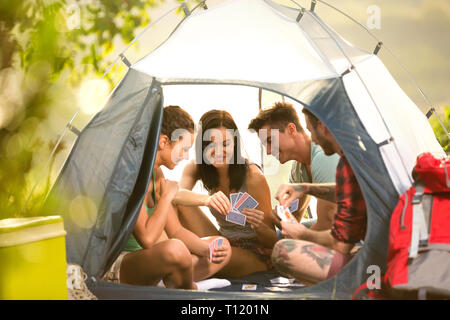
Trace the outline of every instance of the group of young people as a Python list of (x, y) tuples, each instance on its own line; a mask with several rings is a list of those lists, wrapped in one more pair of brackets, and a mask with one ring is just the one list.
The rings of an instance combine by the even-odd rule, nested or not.
[[(126, 246), (105, 277), (110, 280), (133, 285), (157, 285), (162, 282), (167, 288), (197, 289), (196, 282), (210, 277), (239, 278), (260, 271), (266, 271), (275, 267), (282, 274), (300, 281), (313, 284), (333, 276), (352, 258), (351, 251), (356, 243), (364, 239), (366, 227), (366, 210), (364, 200), (352, 170), (339, 145), (325, 125), (307, 110), (303, 110), (310, 137), (303, 129), (293, 105), (278, 101), (271, 108), (263, 110), (249, 123), (249, 129), (256, 131), (268, 154), (272, 154), (282, 163), (293, 160), (289, 183), (280, 185), (275, 197), (281, 205), (288, 207), (294, 200), (299, 199), (299, 208), (294, 214), (299, 222), (282, 222), (272, 208), (270, 190), (262, 170), (243, 156), (240, 146), (240, 134), (235, 122), (228, 112), (221, 110), (210, 110), (200, 118), (198, 134), (194, 134), (194, 123), (190, 115), (178, 106), (164, 107), (162, 125), (151, 180), (133, 232)], [(258, 202), (257, 208), (242, 210), (247, 219), (244, 227), (230, 222), (225, 218), (231, 209), (230, 193), (246, 192)], [(165, 179), (161, 166), (172, 169), (181, 161), (189, 158), (189, 151), (195, 140), (196, 157), (187, 164), (179, 182)], [(311, 196), (317, 197), (317, 222), (310, 227), (300, 223)], [(208, 207), (219, 225), (219, 231), (201, 209), (202, 205)], [(191, 191), (199, 180), (209, 194), (202, 194)], [(221, 246), (211, 246), (219, 237)]]

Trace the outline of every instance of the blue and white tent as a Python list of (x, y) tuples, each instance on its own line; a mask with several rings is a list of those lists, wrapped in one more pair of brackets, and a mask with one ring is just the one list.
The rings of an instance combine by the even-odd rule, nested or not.
[[(347, 298), (370, 276), (367, 272), (369, 266), (376, 265), (384, 271), (387, 252), (389, 220), (400, 194), (412, 185), (411, 172), (417, 156), (423, 152), (444, 154), (425, 116), (401, 89), (377, 55), (378, 48), (372, 53), (353, 46), (342, 38), (325, 23), (314, 10), (315, 0), (311, 8), (286, 7), (268, 0), (231, 0), (215, 7), (193, 10), (160, 46), (135, 63), (129, 64), (129, 71), (114, 90), (106, 105), (81, 132), (52, 190), (49, 200), (56, 200), (51, 214), (63, 214), (67, 237), (67, 258), (69, 262), (80, 264), (86, 273), (98, 281), (91, 283), (92, 291), (100, 297), (164, 299), (266, 298), (287, 299), (307, 297), (329, 298), (333, 296)], [(198, 292), (150, 287), (136, 287), (103, 283), (99, 280), (123, 249), (134, 227), (151, 174), (161, 122), (165, 87), (184, 85), (238, 85), (272, 91), (296, 101), (312, 112), (327, 125), (340, 144), (356, 175), (366, 201), (368, 212), (368, 228), (364, 246), (347, 266), (333, 278), (320, 284), (290, 293), (254, 293)], [(69, 212), (75, 198), (79, 210), (88, 212), (83, 219)]]

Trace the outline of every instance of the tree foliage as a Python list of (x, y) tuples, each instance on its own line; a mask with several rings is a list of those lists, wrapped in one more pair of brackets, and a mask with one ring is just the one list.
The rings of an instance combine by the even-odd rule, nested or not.
[[(62, 103), (58, 97), (70, 94), (67, 87), (76, 86), (85, 75), (90, 74), (101, 75), (109, 64), (108, 55), (114, 48), (114, 44), (118, 39), (128, 44), (134, 37), (136, 29), (150, 23), (149, 8), (160, 4), (162, 0), (8, 0), (0, 2), (0, 218), (38, 214), (38, 208), (49, 187), (49, 180), (44, 188), (39, 190), (24, 208), (32, 184), (28, 174), (35, 164), (34, 156), (37, 150), (53, 148), (55, 140), (43, 141), (37, 134), (49, 113), (56, 108), (60, 108)], [(57, 149), (57, 153), (64, 149), (64, 143)], [(51, 167), (54, 159), (49, 162)]]
[[(432, 126), (435, 134), (438, 140), (446, 153), (449, 154), (450, 152), (450, 139), (441, 124), (437, 118), (433, 116), (430, 120)], [(441, 114), (439, 117), (447, 131), (450, 131), (450, 107), (445, 107), (444, 110), (443, 117)]]

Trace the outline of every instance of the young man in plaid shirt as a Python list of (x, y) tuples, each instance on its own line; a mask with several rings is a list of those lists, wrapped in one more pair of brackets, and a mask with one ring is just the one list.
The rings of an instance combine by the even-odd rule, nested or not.
[(325, 155), (339, 154), (341, 157), (338, 164), (336, 174), (336, 183), (316, 184), (301, 183), (297, 184), (284, 184), (279, 187), (276, 197), (282, 205), (287, 206), (295, 199), (304, 194), (308, 194), (324, 200), (336, 202), (337, 209), (331, 230), (318, 231), (310, 230), (301, 224), (290, 222), (281, 222), (282, 232), (286, 239), (277, 242), (272, 253), (272, 260), (275, 266), (279, 271), (300, 281), (313, 284), (331, 277), (341, 270), (352, 257), (350, 253), (356, 243), (364, 239), (367, 225), (366, 205), (362, 193), (352, 169), (334, 137), (325, 125), (307, 110), (303, 109), (308, 129), (311, 133), (311, 139), (322, 147)]

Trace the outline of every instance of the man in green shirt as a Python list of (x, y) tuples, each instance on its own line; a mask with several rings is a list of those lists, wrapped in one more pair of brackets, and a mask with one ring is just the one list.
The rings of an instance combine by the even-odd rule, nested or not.
[[(336, 166), (339, 160), (339, 155), (326, 156), (321, 147), (312, 142), (311, 138), (305, 131), (300, 124), (297, 112), (291, 104), (283, 102), (276, 102), (272, 107), (260, 111), (256, 118), (250, 122), (249, 127), (257, 132), (262, 143), (266, 148), (267, 154), (271, 154), (277, 158), (282, 164), (290, 160), (294, 160), (291, 170), (289, 180), (290, 183), (335, 183)], [(336, 207), (334, 203), (321, 199), (317, 199), (317, 222), (310, 228), (317, 231), (330, 229), (332, 225)], [(300, 221), (310, 202), (310, 195), (303, 195), (299, 200), (299, 208), (294, 214), (296, 218)]]

